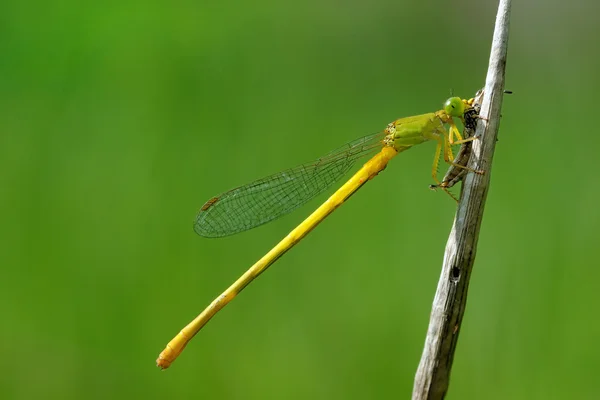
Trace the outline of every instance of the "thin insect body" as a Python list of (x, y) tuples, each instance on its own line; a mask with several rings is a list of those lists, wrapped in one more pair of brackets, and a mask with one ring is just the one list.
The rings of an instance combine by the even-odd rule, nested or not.
[[(168, 368), (198, 331), (220, 310), (241, 292), (244, 288), (297, 243), (362, 186), (386, 168), (388, 162), (399, 153), (427, 141), (437, 141), (432, 173), (433, 180), (440, 185), (436, 175), (440, 154), (448, 164), (453, 162), (451, 146), (473, 140), (473, 138), (463, 139), (452, 118), (463, 119), (465, 111), (471, 107), (472, 100), (463, 100), (457, 97), (452, 97), (446, 101), (442, 110), (432, 113), (399, 119), (389, 124), (383, 132), (358, 139), (331, 152), (317, 161), (278, 173), (224, 193), (207, 201), (198, 214), (194, 227), (196, 233), (206, 237), (222, 237), (250, 229), (282, 216), (303, 204), (330, 186), (352, 167), (355, 161), (368, 154), (377, 153), (328, 199), (219, 296), (200, 314), (172, 339), (158, 357), (157, 364), (162, 369)], [(444, 127), (449, 124), (449, 131)]]

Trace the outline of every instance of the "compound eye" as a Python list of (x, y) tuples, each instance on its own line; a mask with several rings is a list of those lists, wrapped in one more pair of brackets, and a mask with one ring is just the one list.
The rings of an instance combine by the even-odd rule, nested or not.
[(464, 113), (465, 109), (465, 105), (463, 101), (458, 97), (450, 97), (444, 104), (444, 111), (449, 115), (453, 117), (462, 117)]

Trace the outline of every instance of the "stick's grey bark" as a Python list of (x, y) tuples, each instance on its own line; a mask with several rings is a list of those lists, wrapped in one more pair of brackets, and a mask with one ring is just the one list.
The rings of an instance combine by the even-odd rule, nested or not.
[(506, 61), (511, 0), (500, 0), (494, 33), (489, 66), (480, 114), (485, 120), (480, 121), (477, 130), (477, 135), (480, 139), (473, 142), (473, 155), (469, 163), (469, 168), (485, 170), (485, 175), (468, 173), (463, 183), (463, 189), (454, 222), (446, 247), (441, 275), (433, 303), (429, 326), (421, 360), (416, 374), (412, 397), (414, 400), (433, 399), (443, 399), (448, 389), (451, 367), (466, 304), (468, 285), (475, 257), (478, 238), (485, 202), (490, 180), (492, 161), (498, 132), (504, 85), (504, 78)]

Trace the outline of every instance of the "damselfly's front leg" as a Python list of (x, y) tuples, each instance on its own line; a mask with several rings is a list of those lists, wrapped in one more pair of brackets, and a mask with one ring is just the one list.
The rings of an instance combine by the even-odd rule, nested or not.
[[(462, 169), (479, 174), (483, 174), (484, 171), (470, 168), (465, 165), (459, 164), (454, 162), (454, 158), (452, 154), (451, 145), (462, 144), (473, 141), (478, 139), (479, 137), (473, 136), (463, 139), (458, 129), (452, 120), (449, 124), (450, 125), (450, 129), (448, 133), (448, 144), (446, 144), (445, 161), (454, 167)], [(453, 136), (456, 136), (459, 140), (455, 141), (453, 140)], [(468, 162), (468, 159), (464, 161)]]
[[(461, 144), (472, 141), (477, 140), (478, 140), (478, 136), (473, 136), (463, 139), (462, 135), (453, 121), (449, 121), (448, 123), (450, 127), (448, 134), (448, 141), (450, 145), (454, 145)], [(455, 137), (459, 140), (454, 140), (454, 136)], [(483, 117), (477, 116), (478, 118), (482, 118)]]

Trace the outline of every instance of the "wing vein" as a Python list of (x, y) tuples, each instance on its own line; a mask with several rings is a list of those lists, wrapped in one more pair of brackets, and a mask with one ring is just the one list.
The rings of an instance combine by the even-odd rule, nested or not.
[(330, 152), (317, 160), (294, 167), (230, 190), (210, 199), (201, 209), (196, 218), (194, 229), (199, 235), (206, 237), (222, 237), (248, 230), (285, 215), (304, 204), (328, 188), (345, 174), (354, 164), (359, 159), (382, 148), (383, 131), (352, 141)]

